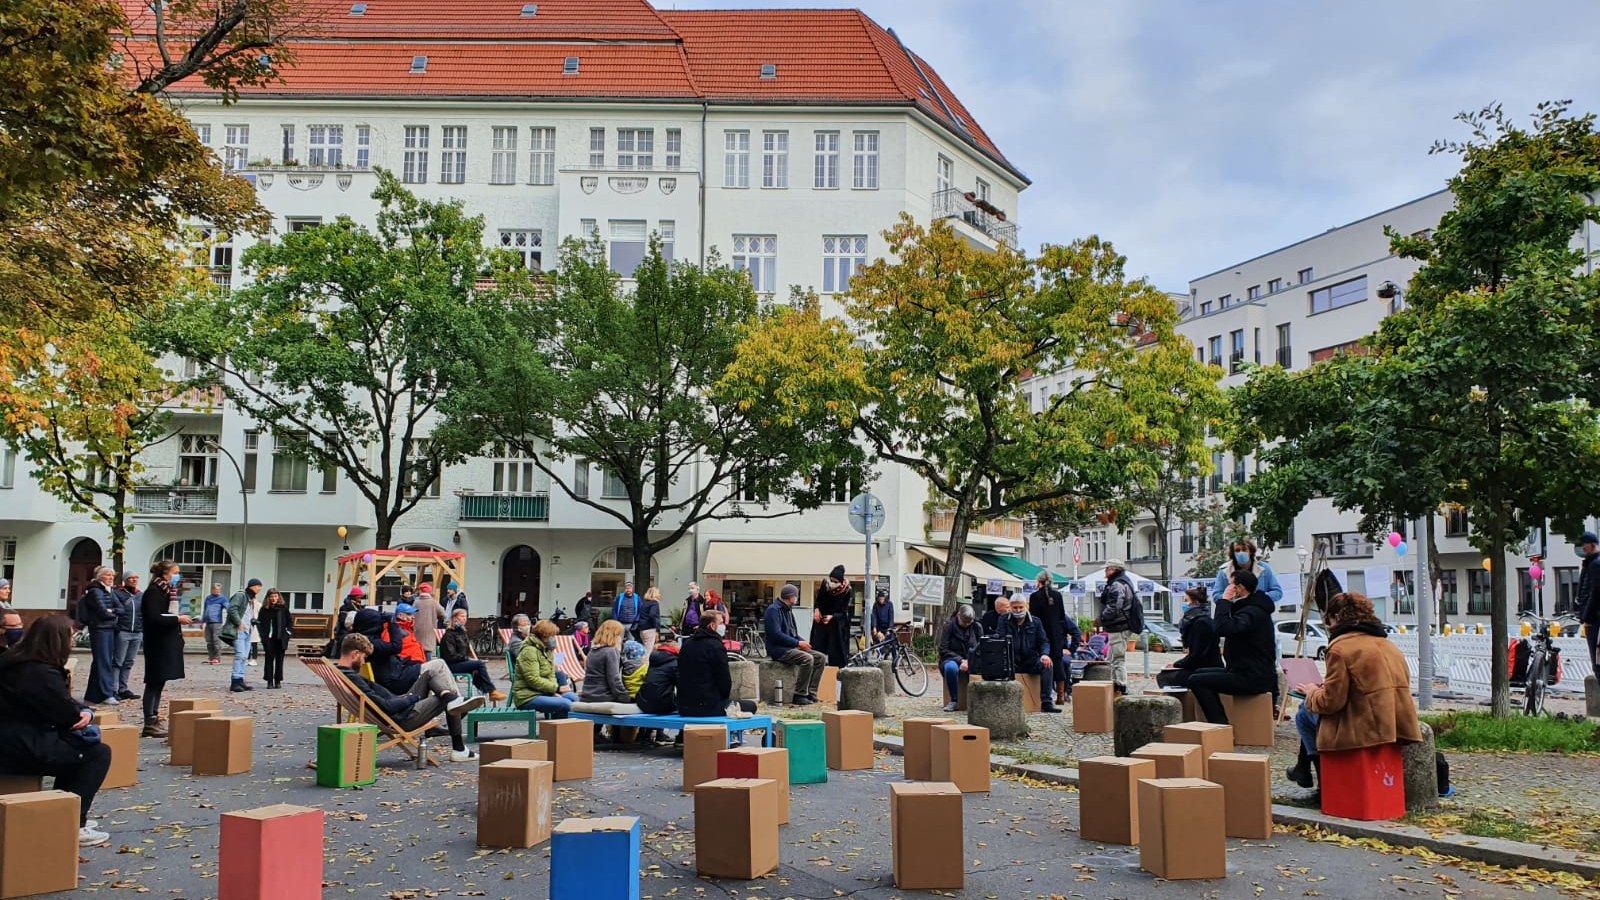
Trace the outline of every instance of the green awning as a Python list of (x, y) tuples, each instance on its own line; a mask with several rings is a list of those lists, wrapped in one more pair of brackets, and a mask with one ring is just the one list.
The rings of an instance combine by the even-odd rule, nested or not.
[[(973, 551), (973, 555), (990, 564), (1022, 579), (1027, 583), (1032, 583), (1036, 580), (1038, 573), (1045, 570), (1041, 567), (1015, 556), (991, 554)], [(1065, 585), (1071, 580), (1070, 576), (1059, 573), (1052, 573), (1053, 581), (1059, 585)]]

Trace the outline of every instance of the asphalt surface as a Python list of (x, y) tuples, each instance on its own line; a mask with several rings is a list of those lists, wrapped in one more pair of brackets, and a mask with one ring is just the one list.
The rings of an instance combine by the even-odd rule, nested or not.
[[(321, 686), (292, 659), (285, 690), (226, 694), (227, 668), (190, 664), (190, 680), (169, 686), (169, 697), (223, 695), (229, 713), (256, 715), (254, 771), (247, 775), (203, 779), (166, 765), (166, 744), (144, 740), (139, 786), (104, 793), (93, 811), (113, 843), (83, 851), (79, 891), (215, 898), (219, 814), (276, 803), (301, 804), (326, 810), (324, 896), (405, 899), (435, 897), (549, 897), (548, 846), (521, 851), (480, 851), (475, 845), (476, 761), (416, 772), (398, 749), (381, 754), (379, 782), (368, 789), (319, 789), (307, 764), (314, 753), (315, 724), (332, 721), (332, 706)], [(1282, 831), (1269, 841), (1228, 841), (1228, 879), (1214, 882), (1165, 882), (1139, 870), (1137, 849), (1098, 845), (1077, 839), (1078, 793), (996, 778), (991, 793), (966, 796), (966, 889), (942, 895), (973, 898), (1318, 897), (1561, 897), (1547, 885), (1494, 883), (1462, 869), (1410, 857), (1308, 840)], [(892, 885), (888, 786), (902, 776), (899, 757), (880, 756), (871, 772), (831, 772), (827, 784), (794, 786), (791, 823), (782, 829), (782, 865), (774, 875), (752, 882), (702, 880), (695, 875), (692, 799), (679, 792), (680, 762), (674, 750), (610, 750), (601, 745), (593, 780), (557, 784), (555, 817), (639, 815), (644, 832), (643, 897), (889, 898), (930, 894), (898, 890)], [(510, 737), (516, 726), (487, 727)]]

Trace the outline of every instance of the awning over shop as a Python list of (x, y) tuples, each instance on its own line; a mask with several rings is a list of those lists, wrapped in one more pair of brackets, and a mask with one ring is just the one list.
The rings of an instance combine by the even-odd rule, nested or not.
[[(965, 575), (983, 582), (998, 580), (1007, 586), (1020, 587), (1025, 583), (1026, 579), (996, 566), (979, 558), (975, 554), (967, 553), (960, 571)], [(947, 553), (944, 549), (912, 544), (911, 549), (946, 567), (948, 573)]]
[[(785, 578), (820, 578), (825, 576), (837, 565), (844, 564), (849, 578), (864, 578), (864, 544), (855, 542), (770, 542), (710, 541), (703, 570), (705, 578), (745, 578), (762, 577)], [(874, 544), (872, 568), (875, 575), (883, 574), (879, 564), (877, 550)]]
[[(1046, 569), (1016, 556), (984, 553), (979, 552), (972, 555), (1023, 580), (1025, 584), (1034, 584), (1038, 574)], [(1052, 571), (1052, 578), (1055, 584), (1064, 585), (1071, 581), (1070, 576)]]

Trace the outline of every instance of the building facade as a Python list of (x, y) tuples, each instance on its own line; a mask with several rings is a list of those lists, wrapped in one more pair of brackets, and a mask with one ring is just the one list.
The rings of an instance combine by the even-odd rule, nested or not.
[[(198, 85), (180, 85), (173, 97), (220, 163), (254, 184), (278, 235), (347, 216), (372, 225), (377, 168), (391, 170), (421, 198), (456, 199), (485, 220), (487, 240), (538, 270), (558, 266), (562, 240), (599, 234), (617, 271), (628, 276), (654, 234), (674, 260), (727, 262), (747, 272), (757, 292), (781, 300), (795, 287), (815, 290), (833, 311), (853, 271), (886, 252), (881, 233), (905, 213), (922, 222), (943, 219), (977, 246), (1015, 245), (1018, 196), (1028, 185), (928, 62), (855, 10), (656, 11), (645, 0), (435, 3), (417, 0), (323, 3), (315, 37), (297, 42), (278, 82), (246, 90), (230, 105)], [(256, 577), (285, 591), (295, 609), (331, 610), (332, 558), (370, 538), (371, 512), (351, 484), (274, 448), (274, 435), (219, 398), (177, 411), (181, 434), (148, 450), (127, 559), (136, 570), (165, 555), (177, 558), (196, 592)], [(393, 544), (466, 552), (474, 613), (569, 610), (585, 590), (608, 598), (634, 570), (627, 534), (615, 520), (555, 490), (528, 459), (496, 450), (447, 471), (397, 527)], [(695, 578), (742, 603), (771, 597), (786, 580), (809, 590), (836, 563), (860, 580), (868, 554), (847, 520), (847, 503), (858, 486), (842, 484), (832, 504), (785, 518), (710, 522), (655, 560), (654, 579), (670, 602)], [(41, 493), (19, 458), (0, 458), (0, 545), (21, 606), (59, 607), (76, 595), (106, 551), (104, 529)], [(942, 564), (938, 513), (927, 511), (927, 485), (906, 470), (887, 467), (870, 487), (888, 507), (888, 524), (875, 536), (873, 572), (896, 584), (901, 574)], [(218, 235), (210, 259), (215, 280), (234, 285), (250, 237)], [(985, 538), (992, 552), (1015, 557), (1022, 547), (1020, 523), (998, 523)], [(601, 502), (620, 493), (601, 470), (582, 465), (573, 480)], [(149, 32), (150, 9), (125, 3), (136, 34)], [(740, 503), (767, 512), (766, 498), (751, 494)], [(994, 574), (974, 558), (971, 576)]]

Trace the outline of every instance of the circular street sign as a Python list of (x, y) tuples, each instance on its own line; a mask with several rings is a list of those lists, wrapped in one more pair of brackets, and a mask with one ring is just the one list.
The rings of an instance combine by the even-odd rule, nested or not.
[(883, 502), (869, 493), (863, 493), (853, 498), (849, 506), (849, 520), (853, 529), (864, 535), (874, 534), (882, 528), (886, 519), (886, 511)]
[(1075, 565), (1082, 563), (1082, 541), (1080, 536), (1074, 536), (1073, 541), (1073, 562)]

